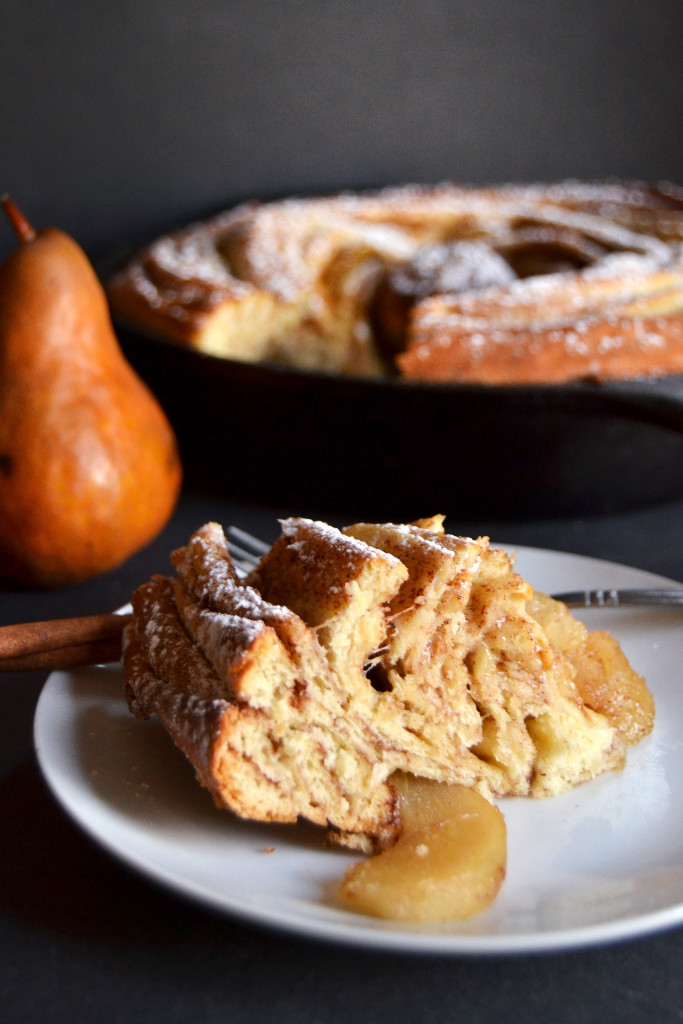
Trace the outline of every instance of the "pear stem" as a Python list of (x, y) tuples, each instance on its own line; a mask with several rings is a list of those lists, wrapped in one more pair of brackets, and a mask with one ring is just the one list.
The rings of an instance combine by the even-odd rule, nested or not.
[(20, 241), (24, 243), (32, 241), (36, 236), (35, 230), (18, 207), (14, 203), (6, 194), (0, 201), (5, 212)]

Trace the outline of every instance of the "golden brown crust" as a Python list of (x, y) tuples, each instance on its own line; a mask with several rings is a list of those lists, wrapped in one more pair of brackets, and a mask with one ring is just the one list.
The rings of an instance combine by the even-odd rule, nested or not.
[(413, 310), (409, 348), (397, 358), (403, 374), (416, 379), (502, 384), (527, 383), (560, 383), (579, 378), (605, 379), (683, 372), (683, 246), (669, 249), (664, 257), (624, 255), (601, 264), (598, 272), (584, 271), (531, 278), (504, 289), (489, 289), (462, 297), (433, 297), (417, 304)]
[[(433, 187), (407, 186), (373, 192), (245, 205), (161, 238), (141, 252), (109, 285), (109, 298), (117, 316), (206, 352), (247, 361), (273, 361), (304, 368), (373, 375), (388, 372), (387, 359), (406, 376), (425, 379), (489, 382), (556, 382), (585, 376), (614, 377), (680, 372), (682, 366), (683, 242), (683, 202), (677, 186), (618, 182), (467, 188), (449, 183)], [(595, 269), (621, 293), (622, 300), (596, 298)], [(649, 295), (650, 285), (666, 267), (672, 284), (666, 297)], [(511, 321), (477, 295), (482, 290), (498, 294), (498, 305), (517, 312)], [(453, 295), (473, 296), (476, 301), (464, 318)], [(536, 302), (534, 281), (554, 278)], [(631, 253), (630, 271), (617, 257)]]
[(202, 783), (217, 797), (217, 789), (212, 770), (216, 742), (221, 730), (222, 718), (229, 706), (230, 696), (198, 648), (190, 642), (185, 634), (174, 604), (171, 583), (164, 578), (157, 577), (137, 590), (133, 598), (134, 618), (125, 630), (122, 659), (129, 705), (136, 716), (145, 718), (156, 714), (177, 745), (193, 764)]

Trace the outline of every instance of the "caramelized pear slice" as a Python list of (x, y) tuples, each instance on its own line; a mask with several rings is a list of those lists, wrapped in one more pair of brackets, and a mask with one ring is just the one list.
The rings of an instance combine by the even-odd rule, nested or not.
[(504, 819), (499, 810), (473, 789), (457, 785), (449, 785), (407, 776), (397, 776), (394, 781), (399, 792), (402, 829), (400, 837), (392, 847), (350, 868), (340, 887), (341, 898), (351, 910), (368, 915), (400, 921), (433, 922), (467, 918), (484, 910), (496, 897), (505, 875), (506, 863), (506, 831)]
[(574, 659), (577, 670), (577, 684), (582, 698), (588, 706), (604, 714), (629, 745), (635, 745), (653, 730), (655, 713), (654, 699), (643, 677), (633, 670), (616, 640), (606, 632), (597, 630), (588, 634), (583, 650)]
[(566, 605), (536, 591), (529, 605), (530, 612), (541, 625), (555, 650), (569, 659), (576, 672), (575, 684), (582, 700), (589, 708), (604, 715), (630, 746), (636, 744), (653, 730), (655, 716), (654, 699), (644, 679), (631, 666), (619, 644), (609, 633), (599, 630), (589, 632), (581, 622), (574, 618)]

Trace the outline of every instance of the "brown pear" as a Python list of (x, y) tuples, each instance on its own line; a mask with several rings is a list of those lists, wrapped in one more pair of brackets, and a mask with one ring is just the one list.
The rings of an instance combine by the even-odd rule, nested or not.
[(152, 540), (166, 524), (175, 507), (181, 483), (181, 467), (174, 434), (160, 406), (123, 356), (112, 326), (105, 294), (85, 253), (70, 236), (53, 228), (36, 233), (14, 204), (7, 197), (1, 202), (22, 244), (0, 267), (0, 576), (29, 586), (52, 587), (86, 580), (114, 568)]

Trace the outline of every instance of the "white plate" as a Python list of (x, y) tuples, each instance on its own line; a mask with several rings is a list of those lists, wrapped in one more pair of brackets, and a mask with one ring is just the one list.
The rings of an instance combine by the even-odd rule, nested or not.
[[(172, 890), (243, 919), (312, 937), (389, 950), (447, 954), (509, 953), (565, 949), (635, 937), (683, 923), (683, 621), (680, 610), (620, 610), (582, 612), (590, 628), (609, 628), (620, 640), (633, 665), (646, 676), (656, 700), (657, 720), (653, 734), (630, 752), (625, 771), (607, 775), (559, 797), (541, 801), (510, 799), (501, 803), (508, 827), (508, 875), (497, 900), (486, 912), (470, 920), (437, 926), (410, 926), (354, 915), (337, 903), (333, 892), (354, 855), (324, 849), (319, 831), (310, 826), (267, 826), (242, 822), (217, 808), (195, 781), (192, 770), (156, 722), (140, 722), (130, 717), (123, 695), (123, 680), (118, 666), (51, 674), (40, 697), (35, 720), (35, 743), (39, 764), (56, 798), (81, 827), (111, 853)], [(638, 570), (588, 558), (526, 548), (519, 550), (517, 569), (539, 589), (549, 592), (587, 587), (649, 586), (670, 582)]]

